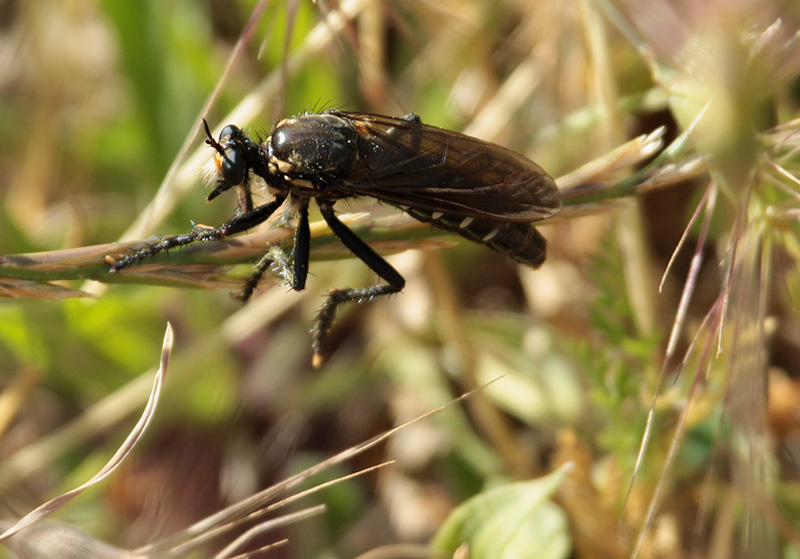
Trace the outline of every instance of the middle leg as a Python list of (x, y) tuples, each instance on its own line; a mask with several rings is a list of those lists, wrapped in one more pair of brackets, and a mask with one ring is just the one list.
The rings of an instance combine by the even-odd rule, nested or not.
[(250, 276), (238, 296), (244, 303), (250, 299), (259, 282), (270, 267), (275, 265), (278, 271), (287, 283), (291, 285), (293, 290), (298, 291), (304, 290), (308, 273), (310, 256), (310, 230), (308, 218), (308, 199), (299, 199), (298, 204), (298, 222), (295, 232), (294, 245), (291, 257), (288, 257), (282, 248), (278, 246), (272, 246), (268, 251), (256, 264)]

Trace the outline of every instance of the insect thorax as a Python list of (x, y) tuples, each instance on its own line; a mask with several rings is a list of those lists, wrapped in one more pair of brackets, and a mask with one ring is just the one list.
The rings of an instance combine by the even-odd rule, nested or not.
[(356, 131), (350, 123), (334, 115), (318, 114), (316, 115), (304, 115), (282, 121), (277, 125), (269, 140), (270, 161), (274, 163), (283, 174), (311, 175), (322, 174), (345, 177), (358, 161), (358, 145)]

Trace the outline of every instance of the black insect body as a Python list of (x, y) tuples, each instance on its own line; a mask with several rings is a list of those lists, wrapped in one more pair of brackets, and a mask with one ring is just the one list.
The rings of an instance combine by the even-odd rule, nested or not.
[[(326, 223), (343, 244), (388, 283), (364, 288), (332, 290), (318, 317), (312, 336), (315, 363), (319, 363), (321, 341), (332, 323), (336, 309), (341, 304), (399, 292), (405, 285), (404, 277), (337, 218), (332, 205), (338, 200), (365, 195), (398, 207), (419, 220), (486, 245), (527, 265), (538, 268), (546, 257), (546, 241), (531, 224), (559, 213), (563, 201), (553, 181), (537, 164), (511, 150), (464, 135), (422, 124), (418, 116), (412, 113), (402, 118), (328, 110), (320, 114), (308, 114), (281, 121), (263, 143), (255, 142), (234, 125), (225, 126), (216, 142), (204, 121), (208, 144), (216, 150), (215, 160), (217, 179), (208, 201), (234, 187), (239, 197), (239, 212), (217, 229), (196, 225), (190, 233), (172, 237), (115, 261), (110, 270), (115, 273), (130, 265), (168, 249), (202, 241), (214, 241), (247, 230), (265, 221), (289, 198), (297, 215), (292, 264), (282, 251), (273, 246), (257, 264), (240, 297), (247, 301), (266, 270), (275, 262), (296, 291), (304, 289), (308, 271), (310, 238), (308, 216), (309, 199), (314, 199)], [(253, 205), (250, 183), (256, 176), (262, 178), (275, 199), (258, 207)]]

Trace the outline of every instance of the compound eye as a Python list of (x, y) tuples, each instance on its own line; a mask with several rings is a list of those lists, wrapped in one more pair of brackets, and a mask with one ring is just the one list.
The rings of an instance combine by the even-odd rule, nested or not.
[(223, 180), (230, 186), (238, 186), (244, 181), (246, 172), (244, 159), (238, 150), (232, 149), (227, 149), (221, 163), (221, 171)]
[(239, 133), (239, 128), (234, 125), (226, 125), (221, 131), (219, 137), (219, 143), (223, 144), (235, 136)]

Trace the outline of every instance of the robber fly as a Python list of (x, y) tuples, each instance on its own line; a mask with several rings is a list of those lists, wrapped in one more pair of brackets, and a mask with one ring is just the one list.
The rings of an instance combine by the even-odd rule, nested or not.
[[(313, 197), (324, 220), (339, 240), (387, 283), (364, 288), (332, 290), (312, 331), (315, 364), (319, 362), (321, 342), (341, 304), (400, 292), (406, 280), (387, 262), (337, 218), (333, 206), (338, 200), (366, 195), (399, 208), (416, 219), (477, 242), (535, 268), (545, 261), (546, 241), (531, 224), (559, 213), (563, 201), (553, 179), (536, 163), (504, 147), (425, 124), (413, 113), (401, 118), (327, 110), (319, 114), (305, 114), (279, 122), (265, 142), (255, 141), (234, 124), (224, 127), (217, 141), (213, 138), (205, 120), (206, 143), (215, 150), (214, 167), (215, 184), (208, 201), (233, 188), (238, 192), (239, 212), (217, 229), (196, 225), (190, 233), (172, 237), (116, 260), (110, 259), (112, 273), (170, 248), (186, 246), (197, 241), (216, 241), (263, 223), (288, 199), (297, 217), (292, 263), (280, 250), (270, 249), (257, 264), (240, 297), (247, 301), (267, 269), (276, 263), (295, 291), (304, 289), (308, 273), (310, 237), (308, 215), (309, 202)], [(260, 177), (273, 196), (273, 200), (257, 207), (252, 203), (251, 184)]]

